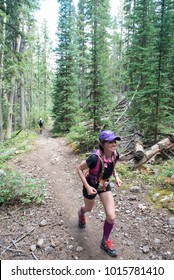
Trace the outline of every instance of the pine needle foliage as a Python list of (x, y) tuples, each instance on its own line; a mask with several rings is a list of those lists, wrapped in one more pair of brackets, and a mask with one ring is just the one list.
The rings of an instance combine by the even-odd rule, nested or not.
[(124, 8), (125, 14), (125, 26), (127, 30), (126, 38), (127, 44), (127, 60), (128, 78), (127, 82), (130, 89), (128, 96), (131, 99), (137, 87), (137, 92), (130, 108), (129, 115), (134, 121), (136, 126), (144, 133), (145, 138), (151, 142), (157, 142), (158, 131), (165, 131), (166, 127), (166, 123), (170, 120), (172, 128), (174, 121), (172, 111), (173, 105), (173, 79), (171, 76), (171, 71), (173, 68), (173, 50), (174, 34), (172, 26), (174, 21), (173, 4), (173, 0), (163, 0), (159, 1), (147, 0), (137, 0), (139, 1), (126, 0)]
[[(91, 128), (93, 132), (97, 131), (103, 126), (104, 122), (104, 116), (106, 116), (111, 103), (111, 93), (110, 89), (111, 81), (111, 77), (110, 75), (111, 71), (109, 45), (110, 36), (109, 32), (110, 22), (110, 8), (108, 0), (97, 0), (93, 1), (79, 1), (79, 19), (81, 19), (79, 32), (80, 36), (80, 41), (84, 43), (78, 48), (81, 53), (84, 60), (81, 59), (81, 64), (83, 72), (85, 72), (85, 78), (86, 98), (82, 100), (83, 105), (84, 109), (88, 116), (88, 119), (92, 120), (93, 124)], [(84, 96), (84, 91), (82, 91), (82, 99)]]
[(75, 31), (75, 10), (72, 1), (70, 0), (65, 1), (59, 0), (59, 10), (58, 33), (58, 45), (56, 49), (57, 61), (57, 66), (54, 85), (53, 100), (53, 111), (54, 125), (53, 132), (59, 132), (64, 133), (69, 132), (70, 128), (75, 124), (76, 120), (76, 115), (78, 111), (79, 107), (78, 87), (77, 72), (77, 62), (76, 64), (77, 56), (76, 36)]

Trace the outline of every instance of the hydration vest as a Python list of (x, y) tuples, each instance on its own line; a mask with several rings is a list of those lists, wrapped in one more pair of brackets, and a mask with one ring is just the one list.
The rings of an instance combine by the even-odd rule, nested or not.
[[(89, 178), (90, 178), (91, 183), (95, 184), (96, 186), (99, 183), (101, 183), (103, 187), (103, 190), (106, 190), (106, 187), (105, 180), (103, 180), (104, 166), (104, 162), (101, 155), (101, 151), (99, 150), (97, 150), (92, 153), (97, 155), (97, 163), (95, 167), (91, 169), (88, 169), (87, 174), (86, 172), (86, 177)], [(112, 159), (113, 165), (113, 171), (116, 163), (116, 160), (119, 156), (117, 152), (118, 151), (114, 151), (113, 156), (112, 154), (113, 160)], [(102, 164), (102, 169), (101, 167)], [(107, 181), (108, 183), (108, 180)]]

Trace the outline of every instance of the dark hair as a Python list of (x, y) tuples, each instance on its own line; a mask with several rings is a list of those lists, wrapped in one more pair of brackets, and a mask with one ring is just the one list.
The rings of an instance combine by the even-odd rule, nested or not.
[(104, 149), (103, 144), (106, 142), (104, 141), (99, 143), (99, 148), (102, 153), (104, 153)]

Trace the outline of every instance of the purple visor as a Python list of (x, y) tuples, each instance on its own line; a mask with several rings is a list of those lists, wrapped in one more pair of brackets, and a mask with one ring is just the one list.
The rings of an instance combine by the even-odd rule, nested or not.
[(102, 131), (99, 136), (99, 141), (111, 141), (116, 140), (120, 141), (121, 139), (120, 137), (115, 135), (114, 132), (113, 132), (109, 130), (105, 130), (107, 131)]

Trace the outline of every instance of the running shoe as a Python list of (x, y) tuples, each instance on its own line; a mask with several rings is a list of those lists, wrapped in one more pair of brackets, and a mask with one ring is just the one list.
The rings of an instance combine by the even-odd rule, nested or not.
[(106, 240), (102, 239), (100, 247), (102, 249), (105, 251), (106, 251), (107, 254), (112, 257), (117, 257), (117, 252), (115, 248), (114, 250), (114, 248), (111, 241), (110, 240)]
[(78, 212), (78, 224), (79, 228), (85, 228), (86, 226), (86, 221), (84, 213), (82, 216), (80, 209)]

